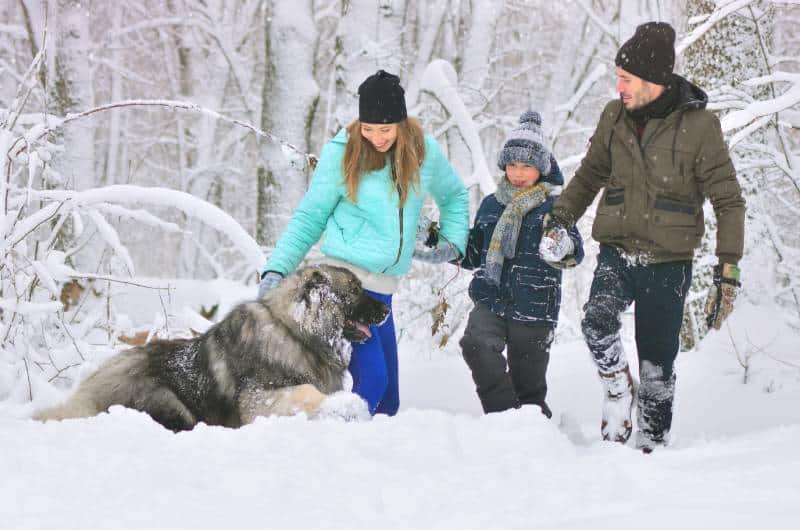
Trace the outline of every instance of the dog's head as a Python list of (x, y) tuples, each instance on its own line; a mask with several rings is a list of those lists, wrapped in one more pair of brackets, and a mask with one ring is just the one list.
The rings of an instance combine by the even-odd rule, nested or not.
[(331, 331), (338, 329), (345, 339), (354, 342), (363, 342), (371, 336), (370, 326), (381, 325), (389, 315), (389, 306), (365, 293), (360, 280), (348, 269), (327, 265), (318, 265), (299, 269), (294, 275), (299, 282), (295, 291), (299, 294), (301, 305), (304, 309), (303, 320), (313, 319), (309, 324), (322, 331), (324, 336), (329, 336)]

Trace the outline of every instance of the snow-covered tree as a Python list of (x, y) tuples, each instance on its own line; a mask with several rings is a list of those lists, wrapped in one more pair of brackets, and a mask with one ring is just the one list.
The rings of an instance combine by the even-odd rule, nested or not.
[[(762, 292), (792, 315), (800, 314), (796, 281), (798, 238), (795, 229), (800, 194), (797, 83), (800, 36), (797, 6), (763, 0), (719, 2), (580, 0), (560, 4), (528, 0), (302, 0), (172, 0), (125, 3), (22, 0), (0, 4), (0, 94), (4, 153), (16, 143), (13, 157), (5, 161), (4, 248), (15, 261), (3, 264), (3, 334), (16, 337), (23, 313), (21, 303), (49, 303), (60, 298), (65, 284), (76, 279), (87, 290), (88, 277), (230, 278), (253, 283), (260, 264), (217, 225), (173, 203), (148, 200), (140, 212), (116, 194), (90, 206), (79, 194), (107, 186), (157, 187), (181, 192), (226, 212), (268, 252), (308, 185), (311, 159), (335, 133), (357, 116), (357, 86), (379, 67), (401, 75), (410, 111), (438, 140), (472, 192), (473, 206), (495, 186), (497, 153), (521, 111), (538, 109), (567, 180), (581, 159), (603, 105), (613, 96), (613, 58), (621, 42), (646, 20), (667, 20), (679, 30), (679, 70), (711, 93), (713, 109), (719, 111), (748, 195), (748, 242), (743, 266), (746, 297)], [(423, 282), (432, 292), (398, 308), (400, 326), (416, 326), (446, 295), (452, 307), (443, 323), (456, 333), (470, 304), (464, 291), (469, 277), (450, 268), (416, 267), (409, 283)], [(581, 308), (591, 282), (594, 245), (589, 237), (592, 208), (578, 225), (587, 240), (588, 262), (565, 276), (562, 331), (578, 336)], [(62, 263), (83, 277), (54, 276), (51, 288), (30, 263)], [(45, 336), (52, 346), (66, 337), (55, 312), (49, 313), (54, 332)], [(85, 303), (64, 316), (73, 323), (93, 320)], [(39, 227), (12, 245), (7, 238), (22, 222)], [(94, 279), (93, 290), (103, 296), (114, 292), (113, 281)], [(113, 301), (98, 321), (105, 330), (115, 317)], [(693, 319), (705, 288), (699, 282), (693, 293)], [(77, 363), (73, 341), (65, 339), (72, 356), (57, 366)], [(701, 283), (710, 263), (697, 262), (696, 276)], [(26, 351), (44, 351), (38, 342)]]
[[(743, 274), (746, 295), (755, 300), (765, 295), (778, 301), (798, 318), (800, 313), (796, 290), (791, 274), (798, 242), (792, 231), (779, 228), (796, 221), (800, 197), (797, 186), (797, 170), (782, 113), (797, 107), (797, 98), (791, 98), (797, 86), (795, 77), (775, 74), (775, 50), (772, 37), (775, 15), (773, 2), (761, 0), (717, 5), (712, 2), (696, 1), (688, 3), (689, 24), (692, 29), (678, 49), (684, 51), (685, 67), (690, 78), (710, 93), (710, 109), (719, 111), (747, 204), (746, 236)], [(707, 331), (703, 317), (703, 305), (710, 285), (716, 227), (715, 219), (707, 206), (705, 237), (695, 262), (693, 284), (688, 297), (682, 339), (683, 348), (693, 348)], [(759, 113), (747, 112), (752, 108), (759, 109)], [(776, 283), (782, 287), (776, 291), (773, 287)]]

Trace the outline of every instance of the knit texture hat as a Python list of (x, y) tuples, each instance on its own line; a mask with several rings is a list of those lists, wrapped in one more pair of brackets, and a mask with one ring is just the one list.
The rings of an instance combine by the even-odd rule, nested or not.
[(551, 167), (551, 157), (549, 149), (545, 145), (544, 136), (541, 128), (542, 118), (538, 112), (528, 110), (519, 117), (519, 127), (512, 130), (501, 151), (498, 160), (498, 167), (505, 172), (507, 163), (520, 162), (536, 167), (542, 176), (549, 174)]
[(616, 56), (615, 64), (624, 70), (647, 81), (662, 85), (669, 84), (674, 66), (675, 58), (674, 46), (676, 36), (675, 31), (669, 23), (659, 22), (648, 22), (637, 27), (633, 36), (621, 46)]
[(359, 100), (359, 121), (366, 123), (397, 123), (407, 118), (407, 113), (403, 89), (400, 85), (400, 78), (381, 69), (370, 76), (358, 88)]

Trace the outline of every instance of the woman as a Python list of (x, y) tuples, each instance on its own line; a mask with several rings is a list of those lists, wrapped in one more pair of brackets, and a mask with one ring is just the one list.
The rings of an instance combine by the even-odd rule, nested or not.
[[(412, 256), (422, 260), (456, 259), (464, 254), (468, 232), (468, 194), (433, 137), (424, 134), (418, 122), (407, 116), (404, 93), (397, 77), (380, 69), (359, 86), (359, 118), (337, 134), (323, 149), (309, 188), (264, 267), (259, 292), (260, 297), (297, 267), (311, 247), (324, 235), (321, 251), (327, 263), (345, 267), (357, 274), (369, 294), (391, 307), (392, 294), (397, 290), (400, 278), (409, 270)], [(349, 369), (353, 379), (353, 391), (366, 401), (371, 413), (395, 414), (399, 406), (397, 347), (392, 312), (384, 323), (371, 328), (371, 335), (364, 343), (354, 344)], [(431, 193), (440, 210), (440, 244), (428, 251), (414, 251), (417, 224), (426, 193)]]

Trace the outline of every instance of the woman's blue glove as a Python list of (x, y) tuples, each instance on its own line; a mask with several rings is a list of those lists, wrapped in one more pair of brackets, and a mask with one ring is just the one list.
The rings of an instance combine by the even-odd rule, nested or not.
[(269, 291), (277, 286), (284, 277), (279, 273), (274, 271), (267, 271), (263, 276), (259, 285), (258, 290), (258, 299), (261, 299)]

